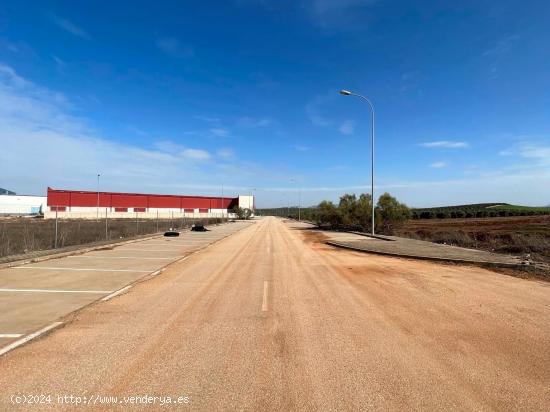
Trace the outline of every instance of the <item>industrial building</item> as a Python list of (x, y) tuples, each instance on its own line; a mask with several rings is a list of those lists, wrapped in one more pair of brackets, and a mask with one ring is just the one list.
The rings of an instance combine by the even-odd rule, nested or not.
[(231, 210), (236, 207), (246, 208), (255, 211), (254, 196), (247, 195), (234, 197), (224, 197), (150, 194), (130, 193), (80, 191), (70, 190), (59, 190), (48, 188), (47, 193), (47, 206), (44, 212), (44, 218), (52, 218), (56, 216), (60, 218), (95, 218), (99, 217), (118, 218), (170, 218), (183, 217), (188, 218), (233, 217)]
[(38, 215), (44, 212), (46, 208), (46, 196), (38, 196), (18, 195), (13, 192), (5, 191), (13, 194), (4, 194), (0, 195), (0, 216), (15, 216)]

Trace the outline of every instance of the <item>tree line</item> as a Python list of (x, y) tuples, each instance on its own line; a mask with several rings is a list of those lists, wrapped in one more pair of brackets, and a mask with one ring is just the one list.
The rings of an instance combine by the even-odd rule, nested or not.
[[(317, 207), (301, 208), (299, 212), (301, 219), (314, 223), (321, 227), (350, 230), (371, 231), (372, 205), (372, 199), (370, 194), (362, 194), (358, 197), (354, 194), (345, 194), (339, 198), (338, 204), (324, 200)], [(388, 193), (384, 193), (379, 198), (375, 206), (375, 228), (377, 232), (390, 234), (393, 227), (402, 223), (411, 218), (411, 209)], [(257, 211), (263, 215), (286, 216), (292, 218), (298, 218), (298, 207), (290, 208), (264, 209)]]

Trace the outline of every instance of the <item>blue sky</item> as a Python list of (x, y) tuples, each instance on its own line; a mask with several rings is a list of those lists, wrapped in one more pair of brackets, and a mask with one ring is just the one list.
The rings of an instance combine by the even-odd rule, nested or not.
[(414, 207), (493, 201), (537, 205), (550, 204), (550, 3), (522, 1), (404, 2), (384, 0), (320, 0), (272, 1), (237, 0), (220, 2), (56, 2), (7, 1), (0, 4), (0, 186), (27, 194), (44, 194), (47, 187), (96, 190), (96, 173), (101, 173), (101, 189), (161, 193), (219, 194), (223, 182), (226, 194), (255, 193), (259, 207), (297, 204), (300, 191), (303, 205), (313, 205), (324, 199), (336, 200), (341, 193), (370, 191), (369, 108), (358, 99), (337, 95), (343, 87), (369, 96), (376, 108), (376, 192), (388, 191)]

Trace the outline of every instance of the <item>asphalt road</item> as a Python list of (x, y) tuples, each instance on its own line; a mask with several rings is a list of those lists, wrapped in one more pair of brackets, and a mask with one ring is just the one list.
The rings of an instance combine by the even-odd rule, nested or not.
[[(183, 403), (168, 408), (186, 410), (550, 410), (550, 288), (548, 283), (519, 279), (481, 269), (391, 258), (333, 249), (322, 243), (321, 235), (297, 224), (266, 218), (168, 268), (163, 273), (106, 302), (98, 302), (65, 319), (65, 326), (0, 358), (0, 410), (14, 410), (11, 394), (51, 395), (53, 403), (19, 407), (26, 410), (60, 409), (59, 396), (79, 396), (98, 403), (108, 396), (127, 403), (130, 396), (182, 397)], [(161, 409), (160, 404), (135, 406), (144, 409)], [(117, 409), (110, 405), (95, 405), (99, 409)]]

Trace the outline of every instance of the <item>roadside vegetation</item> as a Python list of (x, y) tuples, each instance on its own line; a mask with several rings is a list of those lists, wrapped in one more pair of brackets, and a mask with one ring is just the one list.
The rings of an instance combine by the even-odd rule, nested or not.
[[(444, 244), (521, 256), (540, 262), (550, 263), (550, 207), (529, 207), (498, 203), (474, 204), (424, 209), (410, 209), (387, 193), (380, 197), (375, 210), (376, 232)], [(327, 229), (342, 230), (370, 231), (371, 208), (370, 195), (355, 196), (347, 194), (341, 197), (338, 204), (328, 201), (321, 202), (318, 206), (300, 209), (300, 218)], [(259, 210), (259, 214), (298, 218), (298, 207)]]
[(236, 215), (237, 219), (243, 220), (247, 220), (251, 218), (253, 213), (251, 209), (247, 208), (242, 208), (238, 206), (237, 206), (230, 210), (230, 213), (232, 213)]
[(513, 216), (493, 218), (433, 219), (426, 219), (410, 220), (395, 229), (394, 234), (399, 236), (464, 247), (522, 256), (528, 255), (534, 261), (550, 263), (550, 215), (535, 215), (533, 216)]
[[(317, 207), (303, 208), (299, 210), (295, 207), (291, 208), (267, 209), (257, 210), (260, 214), (265, 215), (284, 216), (292, 218), (299, 218), (314, 223), (320, 227), (335, 230), (371, 231), (372, 203), (370, 194), (362, 194), (358, 197), (354, 194), (346, 194), (341, 196), (338, 204), (328, 201), (322, 201)], [(394, 228), (402, 224), (411, 218), (411, 209), (387, 193), (385, 193), (379, 197), (375, 207), (375, 229), (378, 233), (391, 234)]]
[(550, 214), (550, 207), (533, 207), (513, 205), (504, 203), (485, 203), (481, 204), (475, 204), (427, 208), (416, 208), (411, 210), (413, 219), (444, 219), (455, 218), (459, 219), (464, 218), (505, 217), (514, 216), (525, 216), (546, 215)]

